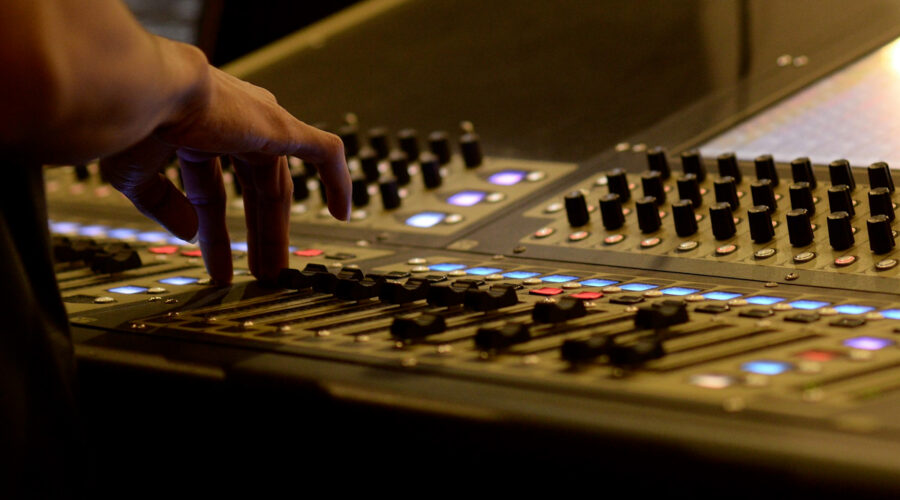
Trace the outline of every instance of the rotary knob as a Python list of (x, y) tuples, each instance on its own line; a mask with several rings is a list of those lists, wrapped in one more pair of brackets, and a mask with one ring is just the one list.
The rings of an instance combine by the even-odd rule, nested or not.
[(895, 218), (894, 208), (889, 189), (885, 187), (880, 187), (869, 190), (868, 194), (869, 208), (870, 215), (885, 215), (891, 223)]
[(626, 173), (623, 169), (617, 168), (609, 172), (606, 177), (607, 179), (607, 185), (609, 193), (617, 194), (622, 202), (626, 202), (630, 200), (630, 188)]
[(398, 185), (404, 186), (410, 183), (410, 177), (408, 167), (408, 158), (406, 153), (402, 151), (397, 150), (390, 153), (389, 160), (390, 167)]
[(420, 151), (417, 133), (414, 129), (407, 128), (400, 130), (397, 134), (398, 144), (401, 150), (406, 153), (408, 161), (417, 161), (420, 155)]
[(754, 161), (757, 180), (767, 179), (771, 181), (773, 188), (779, 186), (779, 178), (772, 155), (762, 155), (757, 157)]
[(665, 150), (661, 148), (657, 147), (647, 151), (647, 156), (648, 166), (650, 170), (659, 172), (662, 179), (665, 180), (671, 176), (671, 172)]
[(691, 200), (683, 199), (672, 203), (672, 216), (674, 223), (676, 234), (681, 237), (685, 237), (693, 235), (698, 231), (698, 225)]
[(435, 155), (428, 153), (423, 153), (420, 158), (420, 169), (421, 169), (424, 186), (428, 189), (433, 189), (442, 186), (442, 178), (440, 170), (439, 160)]
[(399, 193), (398, 183), (396, 179), (387, 179), (379, 184), (379, 189), (381, 196), (382, 205), (385, 210), (395, 209), (401, 205), (401, 199)]
[(461, 152), (465, 166), (469, 169), (477, 168), (482, 164), (483, 158), (479, 139), (478, 135), (473, 132), (467, 132), (461, 136), (459, 141)]
[(365, 146), (359, 153), (359, 158), (362, 171), (367, 181), (372, 183), (377, 182), (380, 176), (380, 172), (378, 166), (379, 159), (374, 149)]
[(657, 231), (661, 225), (661, 220), (659, 210), (656, 205), (656, 200), (652, 197), (645, 197), (636, 201), (636, 209), (638, 221), (638, 226), (643, 233), (651, 233)]
[(610, 230), (614, 230), (623, 226), (625, 221), (619, 195), (613, 193), (609, 193), (600, 197), (599, 202), (602, 223), (605, 229)]
[(440, 164), (443, 165), (449, 163), (451, 156), (449, 139), (445, 131), (437, 131), (430, 133), (428, 139), (430, 151), (436, 156)]
[(752, 183), (750, 187), (753, 206), (766, 206), (770, 214), (776, 210), (777, 210), (777, 202), (772, 185), (771, 179), (763, 178)]
[(894, 237), (890, 225), (890, 221), (886, 215), (876, 215), (867, 219), (867, 227), (871, 251), (876, 254), (883, 254), (892, 250), (895, 245)]
[(657, 171), (646, 171), (641, 177), (643, 192), (645, 197), (654, 197), (657, 204), (665, 203), (666, 196), (662, 179), (662, 174)]
[(695, 207), (698, 207), (702, 205), (702, 198), (697, 175), (693, 173), (687, 173), (682, 178), (677, 180), (677, 190), (678, 188), (679, 199), (686, 200), (690, 200)]
[(787, 214), (787, 224), (789, 236), (789, 240), (792, 246), (799, 247), (805, 246), (811, 244), (814, 238), (808, 210), (801, 208), (791, 210)]
[(349, 158), (357, 156), (359, 152), (359, 140), (357, 130), (354, 125), (345, 124), (339, 128), (338, 135), (343, 143), (345, 156)]
[(795, 183), (805, 182), (809, 184), (811, 190), (817, 188), (817, 183), (810, 159), (806, 157), (802, 157), (793, 160), (791, 163), (792, 178)]
[(849, 186), (842, 184), (830, 186), (827, 191), (829, 203), (829, 209), (831, 213), (840, 212), (846, 212), (851, 216), (855, 215), (855, 208), (854, 208)]
[(371, 147), (376, 153), (379, 160), (387, 158), (390, 152), (390, 149), (387, 129), (383, 127), (376, 127), (369, 130), (367, 136), (368, 134), (369, 143)]
[(828, 214), (827, 219), (827, 225), (829, 236), (829, 242), (833, 249), (838, 250), (846, 250), (855, 244), (853, 231), (851, 225), (850, 215), (846, 212), (838, 211)]
[(774, 236), (774, 230), (772, 222), (771, 213), (768, 206), (764, 205), (758, 205), (748, 209), (748, 221), (751, 238), (754, 242), (759, 244), (766, 243), (772, 240)]
[(584, 194), (580, 191), (572, 191), (566, 195), (564, 200), (567, 217), (570, 226), (575, 227), (583, 226), (589, 222), (589, 214), (586, 200)]
[(834, 161), (829, 164), (829, 177), (832, 185), (847, 185), (851, 192), (856, 189), (856, 184), (850, 164), (846, 159), (840, 159)]
[(714, 180), (714, 190), (716, 202), (721, 203), (727, 203), (731, 206), (731, 210), (734, 211), (738, 209), (740, 204), (734, 178), (729, 176)]
[(736, 234), (736, 227), (729, 203), (716, 203), (709, 208), (709, 216), (714, 237), (718, 240), (727, 240)]
[(868, 166), (868, 176), (870, 188), (874, 188), (883, 187), (887, 188), (892, 194), (895, 189), (894, 184), (888, 164), (884, 162), (878, 162)]
[(742, 176), (736, 157), (734, 153), (723, 153), (717, 157), (717, 164), (720, 177), (733, 177), (736, 184), (740, 184), (742, 181)]
[(297, 173), (292, 175), (293, 191), (293, 199), (298, 202), (308, 199), (310, 192), (307, 183), (307, 177), (302, 173)]
[(792, 209), (806, 209), (811, 217), (815, 213), (815, 207), (813, 197), (808, 183), (805, 182), (793, 183), (789, 188), (789, 195)]
[(368, 184), (365, 178), (356, 178), (352, 180), (352, 196), (351, 196), (353, 205), (357, 207), (362, 207), (368, 205), (370, 198), (368, 191)]
[(706, 178), (706, 169), (699, 152), (695, 150), (682, 152), (681, 156), (682, 168), (685, 175), (690, 174), (695, 175), (698, 182), (703, 182)]

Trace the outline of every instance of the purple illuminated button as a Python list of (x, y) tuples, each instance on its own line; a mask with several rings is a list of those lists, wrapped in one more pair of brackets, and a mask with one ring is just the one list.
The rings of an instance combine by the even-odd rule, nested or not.
[(508, 186), (516, 184), (523, 180), (526, 175), (526, 172), (519, 170), (505, 170), (493, 174), (487, 178), (489, 182), (496, 185)]
[(455, 194), (454, 194), (447, 199), (447, 202), (453, 205), (467, 207), (475, 205), (482, 201), (485, 197), (487, 193), (480, 191), (461, 191)]
[(843, 344), (852, 348), (871, 351), (879, 350), (894, 344), (896, 343), (892, 340), (878, 337), (865, 336), (861, 336), (845, 340)]

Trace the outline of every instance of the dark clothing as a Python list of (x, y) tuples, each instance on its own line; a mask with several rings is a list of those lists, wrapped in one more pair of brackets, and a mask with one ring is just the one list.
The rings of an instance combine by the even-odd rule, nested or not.
[(42, 171), (40, 166), (10, 160), (9, 155), (4, 155), (3, 179), (0, 183), (0, 275), (2, 322), (0, 326), (0, 498), (52, 498), (73, 496), (79, 474), (75, 466), (80, 463), (74, 388), (74, 359), (65, 310), (60, 298), (49, 252), (49, 239)]

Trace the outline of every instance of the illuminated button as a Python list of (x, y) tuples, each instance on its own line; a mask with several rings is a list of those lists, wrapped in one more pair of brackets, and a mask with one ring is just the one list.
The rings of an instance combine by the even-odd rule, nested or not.
[(455, 270), (457, 271), (452, 271), (448, 273), (448, 276), (455, 277), (465, 276), (466, 274), (467, 273), (463, 270)]
[(440, 263), (429, 266), (429, 269), (434, 270), (432, 271), (447, 272), (465, 269), (466, 265), (455, 263)]
[(625, 236), (621, 234), (613, 234), (615, 235), (611, 235), (604, 238), (604, 244), (609, 245), (611, 245), (619, 243), (625, 239)]
[(530, 182), (536, 182), (542, 180), (546, 177), (545, 173), (541, 171), (531, 171), (526, 176), (526, 180)]
[(233, 251), (246, 252), (248, 251), (248, 243), (246, 242), (235, 242), (231, 244), (231, 248)]
[(834, 351), (818, 349), (810, 349), (797, 354), (797, 357), (806, 361), (821, 362), (827, 362), (838, 358), (842, 356), (841, 353)]
[(164, 242), (168, 239), (169, 235), (167, 233), (158, 231), (153, 231), (151, 232), (142, 232), (137, 234), (137, 239), (140, 241), (149, 243)]
[(411, 227), (424, 228), (432, 227), (443, 221), (446, 217), (446, 214), (438, 212), (421, 212), (406, 219), (405, 223)]
[(643, 296), (647, 298), (657, 298), (663, 296), (662, 292), (658, 290), (650, 290), (643, 292)]
[(622, 290), (619, 286), (613, 285), (609, 285), (611, 286), (606, 286), (600, 289), (604, 293), (616, 293), (621, 291)]
[(506, 278), (515, 279), (526, 279), (535, 277), (541, 274), (536, 272), (520, 271), (511, 271), (502, 275)]
[(544, 209), (545, 213), (555, 213), (560, 211), (564, 209), (564, 205), (561, 203), (556, 202), (549, 205)]
[(559, 288), (549, 287), (542, 287), (544, 288), (534, 289), (530, 290), (529, 293), (535, 295), (550, 296), (557, 295), (563, 293), (563, 290)]
[(486, 276), (485, 275), (485, 280), (490, 281), (498, 281), (503, 279), (503, 276), (500, 274), (490, 274)]
[(498, 192), (494, 192), (487, 195), (485, 199), (488, 203), (497, 203), (504, 200), (507, 196), (503, 193)]
[(72, 234), (77, 233), (80, 226), (80, 224), (72, 222), (49, 222), (50, 232), (58, 234)]
[(127, 240), (133, 239), (137, 235), (138, 231), (134, 229), (124, 228), (116, 228), (108, 231), (107, 235), (109, 238)]
[(884, 259), (876, 263), (875, 266), (877, 270), (885, 270), (893, 268), (897, 265), (897, 259)]
[(737, 298), (742, 295), (738, 293), (718, 291), (714, 291), (703, 294), (703, 297), (710, 300), (715, 300), (724, 301), (731, 300)]
[(152, 247), (148, 249), (150, 253), (157, 254), (165, 254), (163, 255), (173, 254), (178, 251), (178, 247), (173, 245), (167, 245), (165, 246)]
[(699, 291), (698, 289), (687, 288), (683, 287), (672, 287), (661, 290), (662, 293), (667, 295), (682, 296), (693, 294)]
[(595, 181), (595, 185), (598, 186), (604, 186), (608, 185), (608, 179), (605, 175), (598, 177)]
[(425, 266), (414, 266), (409, 270), (413, 273), (421, 273), (428, 272), (429, 268)]
[(490, 274), (501, 273), (502, 269), (497, 268), (483, 267), (474, 267), (467, 270), (466, 271), (467, 274), (477, 275), (481, 276), (485, 276)]
[(815, 258), (816, 254), (813, 252), (806, 251), (808, 252), (803, 252), (794, 256), (793, 258), (794, 262), (799, 263), (804, 263), (810, 261)]
[(542, 282), (559, 283), (563, 283), (580, 279), (576, 276), (562, 275), (549, 275), (541, 278)]
[(202, 253), (200, 249), (190, 249), (186, 250), (181, 250), (181, 255), (188, 257), (201, 257)]
[(898, 320), (899, 318), (900, 320), (900, 309), (887, 309), (889, 310), (884, 310), (880, 311), (881, 315), (885, 318)]
[(614, 280), (596, 279), (589, 279), (581, 282), (582, 286), (598, 287), (604, 287), (612, 285), (619, 283), (619, 282)]
[(700, 374), (692, 375), (689, 379), (689, 384), (699, 387), (709, 389), (723, 389), (733, 385), (737, 382), (737, 378), (724, 374), (706, 373), (708, 374)]
[(856, 349), (868, 351), (876, 351), (895, 344), (893, 340), (878, 337), (866, 336), (862, 336), (844, 340), (843, 345)]
[(147, 290), (148, 295), (149, 294), (159, 294), (166, 293), (167, 291), (168, 290), (162, 287), (152, 287)]
[(458, 214), (448, 214), (444, 220), (444, 223), (452, 225), (452, 224), (456, 224), (462, 221), (464, 218), (462, 215)]
[(171, 277), (158, 280), (157, 282), (169, 285), (182, 286), (197, 283), (199, 278), (195, 278), (179, 276), (177, 277)]
[(744, 306), (750, 304), (744, 299), (738, 298), (736, 299), (732, 299), (727, 301), (727, 304), (732, 307), (739, 307)]
[(754, 257), (758, 259), (763, 259), (771, 257), (777, 252), (774, 248), (765, 248), (759, 250), (754, 253)]
[(576, 282), (567, 282), (562, 285), (563, 288), (568, 290), (571, 289), (576, 289), (581, 287), (582, 286), (580, 283)]
[(537, 285), (542, 283), (542, 281), (538, 278), (527, 278), (523, 280), (523, 284), (528, 285)]
[(488, 177), (488, 182), (496, 185), (507, 186), (515, 185), (523, 180), (526, 176), (526, 172), (519, 170), (504, 170), (493, 174)]
[(469, 207), (477, 204), (484, 200), (486, 193), (482, 191), (461, 191), (450, 196), (447, 200), (448, 203), (456, 206)]
[(716, 248), (716, 254), (721, 255), (727, 255), (732, 253), (737, 250), (737, 246), (733, 244), (726, 244)]
[(756, 305), (770, 305), (775, 304), (781, 302), (786, 299), (780, 297), (768, 296), (754, 296), (752, 297), (747, 297), (746, 299), (748, 303)]
[(649, 238), (642, 240), (639, 245), (643, 248), (650, 248), (658, 245), (661, 243), (661, 239), (657, 237), (651, 237), (653, 238)]
[(116, 287), (106, 290), (113, 293), (124, 294), (128, 295), (142, 293), (146, 292), (149, 289), (146, 287), (136, 286), (132, 286), (127, 286)]
[(690, 240), (692, 241), (686, 241), (681, 243), (677, 246), (677, 250), (683, 252), (690, 251), (696, 249), (699, 245), (699, 241)]
[(571, 294), (570, 297), (582, 300), (595, 300), (603, 297), (603, 294), (600, 292), (593, 292), (585, 291), (580, 293)]
[(93, 237), (101, 237), (105, 236), (107, 228), (106, 226), (98, 225), (91, 225), (89, 226), (83, 226), (78, 229), (78, 234), (82, 236)]
[(707, 299), (702, 295), (695, 294), (691, 294), (684, 297), (684, 300), (688, 302), (701, 302)]
[(533, 233), (534, 238), (540, 239), (549, 236), (555, 232), (554, 228), (548, 227), (544, 227), (535, 231), (534, 235)]
[(856, 257), (852, 255), (847, 255), (845, 256), (838, 257), (834, 259), (834, 264), (841, 267), (850, 265), (856, 261)]
[(293, 252), (294, 255), (302, 257), (313, 257), (321, 255), (324, 253), (323, 250), (317, 249), (303, 249), (301, 250), (297, 250)]
[(619, 287), (623, 290), (632, 291), (644, 291), (656, 288), (658, 288), (658, 285), (649, 284), (645, 283), (628, 283)]
[(750, 373), (765, 375), (777, 375), (793, 369), (793, 365), (790, 363), (771, 360), (755, 360), (741, 365), (741, 370)]
[(586, 231), (579, 231), (569, 235), (568, 238), (571, 241), (580, 241), (588, 237), (590, 233)]
[(792, 310), (791, 304), (787, 303), (775, 303), (777, 304), (773, 304), (772, 309), (776, 311), (788, 311)]
[(96, 297), (93, 301), (94, 303), (99, 304), (104, 304), (113, 303), (117, 301), (112, 297), (106, 296), (102, 296), (100, 297)]
[(849, 314), (853, 315), (864, 314), (871, 311), (875, 309), (874, 307), (868, 306), (849, 304), (834, 306), (833, 309), (839, 313), (844, 314)]
[(793, 309), (813, 310), (830, 305), (830, 303), (821, 301), (803, 300), (799, 300), (788, 303)]

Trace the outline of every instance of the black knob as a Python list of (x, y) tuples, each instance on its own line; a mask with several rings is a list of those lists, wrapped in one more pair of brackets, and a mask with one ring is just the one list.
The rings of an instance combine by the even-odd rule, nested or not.
[(757, 180), (767, 179), (771, 181), (773, 188), (779, 186), (779, 178), (772, 155), (760, 155), (754, 161)]
[(410, 183), (410, 177), (408, 169), (408, 158), (406, 153), (402, 151), (394, 151), (390, 154), (389, 159), (390, 167), (398, 185), (404, 186)]
[(478, 135), (474, 133), (471, 132), (463, 134), (460, 138), (460, 147), (464, 163), (467, 168), (476, 168), (482, 164), (483, 158)]
[(90, 266), (92, 271), (101, 274), (108, 274), (121, 272), (141, 267), (142, 263), (140, 256), (137, 250), (124, 248), (120, 249), (112, 249), (105, 247), (102, 251), (94, 254), (91, 259)]
[(557, 323), (572, 319), (583, 317), (587, 314), (583, 301), (569, 297), (565, 297), (558, 301), (542, 301), (535, 303), (532, 313), (532, 319), (538, 323)]
[(772, 222), (771, 213), (768, 206), (764, 205), (758, 205), (748, 209), (748, 221), (751, 239), (756, 243), (766, 243), (772, 240), (774, 236), (774, 230)]
[(789, 240), (792, 245), (796, 247), (800, 247), (808, 245), (812, 242), (814, 237), (808, 210), (801, 208), (791, 210), (787, 214), (787, 224), (789, 236)]
[(730, 205), (727, 203), (716, 203), (709, 208), (709, 216), (714, 237), (718, 240), (725, 240), (731, 238), (736, 232), (736, 228)]
[(717, 203), (727, 203), (731, 206), (731, 210), (734, 211), (738, 209), (740, 204), (735, 183), (735, 179), (731, 177), (722, 177), (714, 181), (714, 190), (715, 198)]
[(617, 194), (623, 203), (629, 201), (631, 196), (630, 191), (629, 184), (626, 173), (623, 169), (618, 168), (611, 171), (607, 174), (607, 185), (609, 193), (613, 193)]
[(353, 125), (346, 124), (340, 127), (338, 131), (338, 134), (343, 143), (345, 155), (347, 157), (353, 157), (358, 155), (359, 151), (359, 142), (357, 128)]
[(451, 157), (450, 144), (446, 132), (440, 131), (430, 133), (428, 138), (430, 151), (436, 156), (441, 166), (449, 163)]
[(634, 318), (634, 325), (636, 329), (652, 329), (657, 330), (684, 323), (689, 322), (689, 317), (686, 305), (683, 301), (668, 300), (661, 302), (656, 302), (649, 306), (643, 306), (638, 309)]
[(829, 177), (832, 185), (847, 185), (851, 192), (855, 190), (856, 184), (850, 164), (846, 159), (840, 159), (834, 161), (829, 164)]
[(667, 179), (671, 176), (671, 172), (666, 155), (666, 151), (661, 148), (657, 147), (647, 151), (647, 156), (648, 166), (650, 170), (659, 172), (661, 177), (663, 180)]
[(625, 345), (614, 344), (611, 348), (608, 354), (610, 363), (616, 365), (635, 366), (656, 359), (663, 357), (666, 353), (662, 344), (662, 339), (658, 336), (652, 336), (650, 337), (642, 338), (631, 344), (623, 344)]
[(508, 323), (499, 327), (487, 328), (489, 327), (482, 327), (477, 330), (474, 338), (474, 342), (477, 348), (483, 350), (495, 350), (507, 348), (513, 345), (527, 342), (532, 338), (526, 325), (519, 323)]
[(566, 361), (573, 363), (583, 362), (592, 360), (604, 355), (608, 355), (614, 344), (613, 338), (607, 334), (598, 334), (585, 339), (566, 339), (560, 349), (560, 356)]
[(894, 238), (888, 217), (884, 215), (876, 215), (867, 219), (867, 227), (871, 251), (876, 254), (883, 254), (889, 252), (894, 248), (895, 244)]
[(379, 185), (379, 190), (380, 192), (382, 205), (385, 210), (395, 209), (401, 205), (401, 199), (399, 195), (398, 181), (392, 178), (381, 182)]
[(403, 304), (426, 299), (430, 283), (427, 279), (421, 278), (409, 278), (406, 283), (402, 283), (387, 281), (384, 282), (379, 293), (379, 299), (384, 302), (391, 304)]
[(378, 167), (379, 159), (374, 149), (365, 146), (359, 153), (359, 158), (362, 170), (367, 181), (371, 183), (377, 182), (380, 176), (379, 168)]
[(677, 180), (677, 186), (679, 199), (691, 201), (694, 207), (700, 207), (702, 204), (702, 197), (699, 185), (699, 180), (696, 174), (692, 173), (687, 173), (682, 178)]
[(434, 307), (449, 307), (459, 305), (464, 302), (466, 291), (470, 289), (477, 289), (477, 285), (474, 284), (456, 283), (442, 283), (430, 286), (427, 293), (427, 300), (428, 304)]
[(76, 181), (80, 181), (82, 182), (88, 179), (90, 175), (88, 168), (86, 164), (79, 164), (74, 166), (74, 170)]
[(895, 189), (894, 184), (888, 164), (884, 162), (878, 162), (868, 166), (868, 175), (870, 188), (885, 187), (892, 193), (893, 193)]
[(817, 183), (810, 159), (806, 157), (802, 157), (792, 160), (791, 165), (792, 176), (794, 183), (805, 182), (809, 184), (811, 190), (817, 188)]
[(420, 169), (421, 169), (424, 186), (428, 189), (440, 187), (442, 183), (442, 177), (440, 171), (440, 165), (438, 159), (435, 155), (428, 153), (423, 153), (420, 158)]
[(643, 233), (652, 233), (659, 229), (661, 225), (661, 221), (658, 208), (657, 208), (655, 198), (646, 196), (636, 201), (636, 209), (638, 221), (638, 226)]
[(656, 199), (657, 204), (665, 203), (666, 196), (662, 179), (662, 174), (657, 171), (646, 171), (641, 177), (643, 193), (645, 197), (650, 196)]
[(570, 226), (575, 227), (583, 226), (589, 222), (589, 213), (585, 196), (581, 191), (572, 191), (565, 196), (565, 205), (567, 217)]
[(751, 195), (753, 206), (766, 206), (770, 214), (776, 210), (777, 210), (777, 205), (771, 179), (763, 178), (751, 183)]
[(367, 136), (368, 134), (369, 143), (372, 149), (376, 152), (376, 156), (380, 159), (384, 159), (388, 157), (390, 150), (387, 128), (381, 127), (376, 127), (369, 130)]
[(691, 236), (697, 232), (698, 226), (694, 211), (692, 201), (683, 199), (672, 204), (672, 214), (675, 230), (677, 235), (683, 237)]
[(699, 152), (695, 150), (682, 152), (681, 157), (683, 171), (685, 175), (690, 174), (694, 174), (698, 182), (703, 182), (706, 178), (706, 169)]
[(618, 229), (624, 225), (625, 220), (619, 195), (613, 193), (609, 193), (600, 197), (599, 204), (602, 222), (605, 229), (610, 230)]
[(352, 202), (355, 207), (362, 207), (368, 205), (370, 198), (368, 191), (368, 184), (365, 178), (356, 178), (352, 180)]
[(347, 301), (359, 301), (373, 298), (378, 296), (383, 282), (366, 278), (361, 279), (351, 278), (341, 278), (339, 275), (333, 293), (336, 298)]
[(815, 207), (811, 190), (809, 184), (806, 182), (800, 182), (789, 185), (789, 195), (792, 209), (806, 209), (811, 217), (815, 213)]
[(855, 210), (851, 196), (851, 189), (846, 184), (838, 184), (828, 188), (829, 209), (831, 213), (838, 212), (846, 212), (851, 216), (855, 215)]
[(401, 150), (406, 153), (408, 161), (417, 161), (420, 155), (420, 151), (417, 133), (414, 129), (407, 128), (400, 130), (397, 134), (398, 144)]
[(736, 184), (740, 184), (742, 181), (742, 176), (736, 157), (734, 153), (723, 153), (717, 157), (718, 172), (720, 177), (727, 177), (729, 176), (734, 178)]
[(833, 249), (838, 250), (844, 250), (853, 246), (855, 242), (851, 222), (850, 215), (846, 212), (839, 211), (828, 214), (827, 219), (827, 225), (829, 236), (829, 241)]
[(395, 317), (391, 325), (390, 331), (392, 336), (397, 339), (406, 340), (411, 340), (425, 337), (446, 331), (446, 323), (443, 317), (436, 314), (424, 313), (417, 315), (415, 314), (403, 315)]
[(891, 223), (895, 218), (895, 213), (889, 189), (885, 187), (880, 187), (872, 189), (868, 192), (869, 210), (870, 215), (885, 215)]
[(481, 312), (492, 311), (518, 303), (518, 299), (516, 291), (513, 287), (493, 287), (488, 290), (474, 290), (470, 289), (466, 291), (464, 299), (464, 304), (467, 309)]
[(292, 175), (293, 191), (293, 199), (299, 202), (308, 199), (310, 194), (307, 182), (307, 177), (302, 173), (299, 173)]

